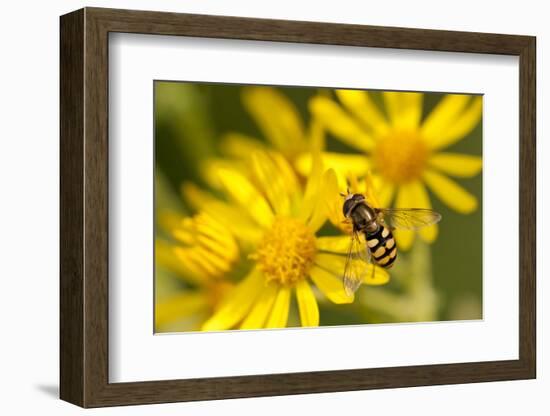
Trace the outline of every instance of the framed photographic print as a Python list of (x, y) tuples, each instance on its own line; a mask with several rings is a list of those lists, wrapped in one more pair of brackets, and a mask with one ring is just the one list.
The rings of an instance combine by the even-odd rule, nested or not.
[(90, 8), (61, 16), (61, 398), (84, 407), (91, 407), (523, 379), (536, 377), (535, 292), (535, 37)]

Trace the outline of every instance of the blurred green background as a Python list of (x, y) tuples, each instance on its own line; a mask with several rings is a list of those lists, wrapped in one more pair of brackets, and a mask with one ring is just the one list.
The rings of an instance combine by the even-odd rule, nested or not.
[[(183, 181), (192, 181), (202, 187), (207, 186), (200, 174), (199, 163), (210, 156), (219, 156), (218, 139), (223, 133), (240, 132), (264, 141), (262, 134), (241, 103), (241, 85), (155, 81), (155, 145), (156, 175), (164, 179), (160, 186), (157, 182), (156, 206), (158, 212), (161, 205), (171, 205), (188, 214), (193, 213), (178, 196)], [(417, 238), (414, 248), (408, 253), (400, 253), (398, 263), (409, 264), (416, 262), (418, 267), (431, 269), (429, 281), (422, 283), (430, 286), (436, 297), (425, 300), (434, 303), (434, 320), (469, 319), (482, 319), (482, 173), (471, 179), (460, 179), (458, 183), (478, 198), (479, 207), (473, 214), (463, 215), (450, 210), (434, 196), (430, 195), (434, 209), (442, 214), (443, 218), (436, 242), (428, 247)], [(364, 296), (368, 296), (369, 292), (378, 293), (382, 308), (369, 308), (358, 310), (353, 306), (346, 312), (335, 310), (321, 313), (321, 325), (333, 324), (371, 322), (392, 322), (392, 317), (383, 315), (384, 292), (398, 294), (406, 289), (406, 279), (401, 277), (403, 264), (398, 264), (392, 271), (396, 275), (387, 286), (367, 288)], [(301, 87), (277, 87), (280, 91), (294, 103), (306, 125), (309, 119), (308, 100), (316, 94), (332, 94), (331, 90)], [(444, 151), (482, 155), (482, 122), (469, 135)], [(424, 93), (423, 118), (435, 107), (445, 94), (439, 93)], [(326, 150), (358, 153), (327, 134)], [(157, 292), (176, 290), (181, 286), (181, 282), (161, 286), (157, 285)], [(369, 91), (381, 111), (385, 112), (380, 92)], [(415, 254), (421, 253), (418, 258), (431, 258), (430, 264), (419, 264), (422, 260), (415, 260)], [(157, 232), (162, 235), (162, 230), (157, 226)], [(406, 307), (416, 308), (414, 304)]]

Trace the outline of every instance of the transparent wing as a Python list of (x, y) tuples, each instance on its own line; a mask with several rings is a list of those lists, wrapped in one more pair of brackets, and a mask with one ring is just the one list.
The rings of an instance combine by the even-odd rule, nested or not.
[(358, 232), (353, 232), (347, 257), (343, 277), (343, 282), (346, 293), (351, 297), (360, 286), (364, 279), (367, 270), (366, 263), (370, 263), (370, 251)]
[(441, 220), (441, 215), (438, 213), (430, 209), (417, 208), (403, 209), (381, 209), (376, 209), (379, 217), (379, 220), (384, 222), (393, 228), (413, 230), (434, 224)]

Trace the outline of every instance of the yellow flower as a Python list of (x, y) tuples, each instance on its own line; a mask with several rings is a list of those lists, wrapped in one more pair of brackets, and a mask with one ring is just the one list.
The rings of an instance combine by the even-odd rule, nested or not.
[[(357, 90), (335, 90), (338, 102), (324, 96), (316, 96), (310, 102), (310, 109), (313, 115), (335, 137), (364, 154), (344, 154), (325, 152), (323, 158), (325, 165), (345, 174), (350, 171), (361, 177), (371, 170), (382, 206), (390, 206), (395, 197), (395, 206), (399, 208), (431, 208), (431, 202), (425, 185), (443, 202), (452, 209), (463, 214), (471, 213), (477, 209), (477, 198), (448, 176), (462, 178), (473, 177), (482, 170), (482, 157), (442, 151), (465, 137), (479, 123), (482, 113), (482, 97), (448, 93), (423, 121), (422, 110), (423, 94), (411, 92), (383, 92), (383, 99), (388, 118), (378, 109), (368, 92)], [(410, 248), (415, 233), (397, 229), (397, 240), (401, 248)], [(428, 242), (433, 242), (437, 235), (437, 224), (420, 230), (421, 237)], [(307, 171), (312, 162), (303, 157), (298, 163), (298, 170)]]
[[(275, 88), (266, 86), (243, 87), (241, 96), (243, 105), (255, 121), (263, 136), (273, 148), (279, 152), (288, 160), (292, 160), (297, 156), (308, 150), (308, 133), (297, 109), (290, 99)], [(222, 148), (229, 154), (241, 157), (250, 155), (250, 151), (259, 150), (262, 142), (257, 139), (248, 137), (239, 133), (230, 133), (223, 138)], [(243, 150), (249, 150), (243, 154)]]
[[(326, 192), (334, 189), (336, 178), (334, 171), (330, 170), (323, 174), (319, 157), (314, 166), (303, 191), (286, 159), (279, 153), (255, 152), (251, 157), (252, 175), (246, 176), (234, 169), (219, 168), (217, 173), (231, 204), (219, 202), (192, 187), (187, 189), (187, 196), (225, 221), (229, 227), (234, 227), (237, 237), (250, 251), (249, 259), (252, 264), (250, 272), (226, 297), (218, 309), (203, 325), (203, 330), (222, 330), (238, 327), (246, 329), (285, 327), (288, 319), (291, 296), (296, 296), (299, 313), (302, 326), (317, 326), (319, 322), (319, 311), (314, 286), (333, 303), (340, 304), (354, 302), (345, 292), (341, 276), (343, 272), (346, 258), (338, 253), (346, 252), (349, 242), (349, 236), (321, 237), (315, 235), (326, 221)], [(390, 278), (385, 270), (377, 269), (375, 280), (366, 282), (370, 284), (385, 284)], [(371, 276), (370, 268), (375, 266), (363, 263), (365, 276)], [(234, 221), (238, 221), (239, 226), (235, 228)]]
[(220, 168), (236, 169), (246, 174), (247, 170), (247, 163), (252, 153), (274, 150), (281, 154), (293, 168), (295, 159), (301, 155), (310, 151), (312, 141), (322, 140), (323, 131), (318, 123), (312, 123), (306, 127), (294, 103), (284, 94), (276, 88), (267, 86), (251, 86), (242, 88), (241, 97), (242, 104), (257, 126), (264, 140), (234, 131), (223, 135), (220, 140), (220, 151), (226, 157), (210, 159), (202, 166), (202, 175), (210, 185), (218, 188), (220, 184), (215, 172)]
[[(185, 283), (185, 288), (178, 287), (167, 296), (155, 303), (155, 326), (157, 331), (162, 331), (175, 323), (186, 319), (191, 321), (194, 327), (200, 327), (206, 318), (212, 314), (219, 305), (220, 301), (233, 286), (225, 277), (230, 272), (240, 255), (239, 248), (233, 235), (218, 221), (206, 213), (199, 213), (194, 216), (176, 220), (174, 215), (166, 216), (161, 222), (167, 225), (173, 224), (171, 232), (174, 241), (169, 241), (162, 239), (157, 239), (155, 253), (157, 266), (169, 270)], [(157, 279), (161, 278), (158, 271)]]

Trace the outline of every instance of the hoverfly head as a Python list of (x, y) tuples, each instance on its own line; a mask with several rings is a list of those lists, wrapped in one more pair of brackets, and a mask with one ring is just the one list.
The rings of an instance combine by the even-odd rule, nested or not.
[(349, 194), (345, 196), (345, 200), (343, 206), (343, 213), (346, 218), (349, 217), (353, 209), (360, 203), (365, 200), (365, 198), (362, 194), (358, 194), (348, 193)]

